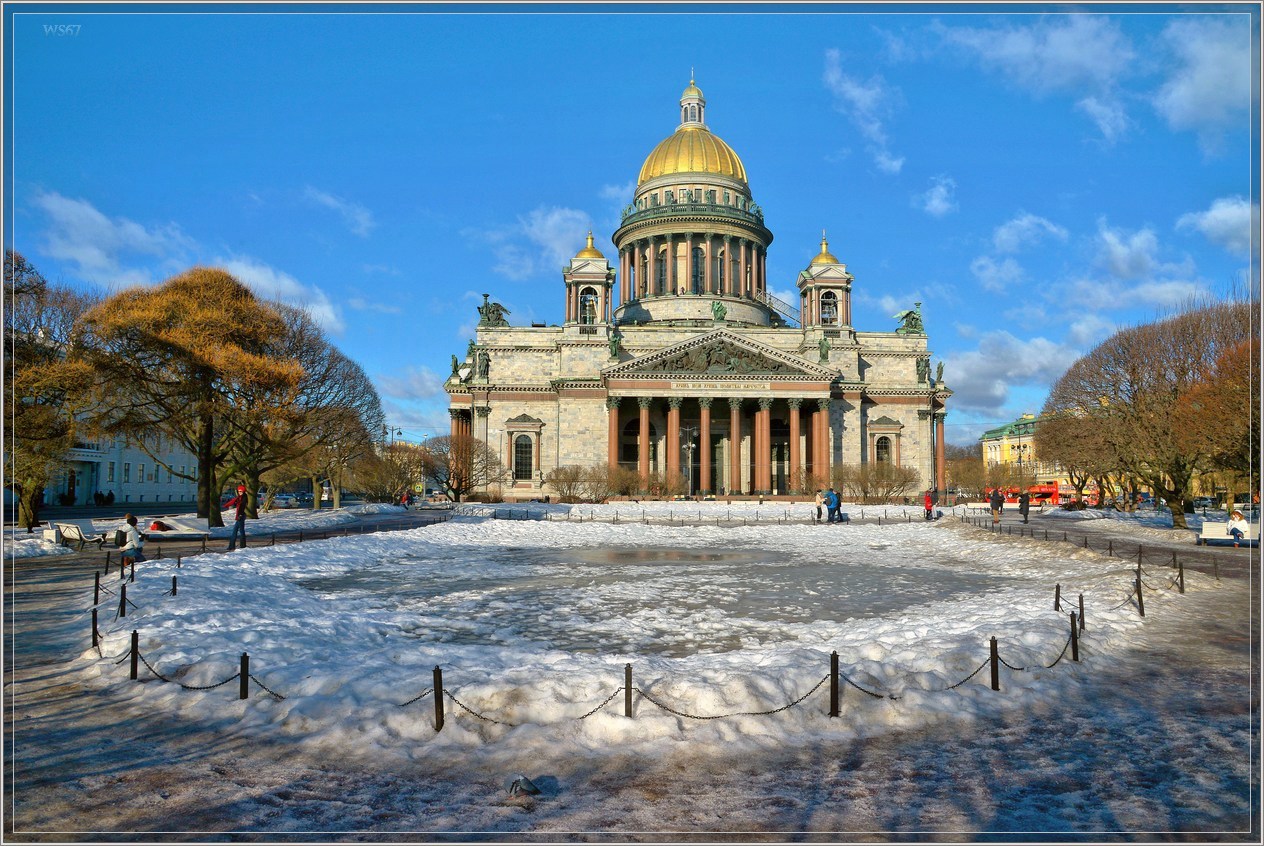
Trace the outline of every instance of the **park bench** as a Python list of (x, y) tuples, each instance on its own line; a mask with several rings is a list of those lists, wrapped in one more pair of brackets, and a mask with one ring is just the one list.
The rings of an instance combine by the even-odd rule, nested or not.
[[(1196, 545), (1203, 545), (1213, 541), (1221, 541), (1232, 542), (1233, 538), (1229, 533), (1227, 522), (1204, 522), (1200, 534), (1196, 540)], [(1249, 529), (1242, 542), (1249, 544), (1259, 542), (1259, 525), (1254, 523), (1249, 525)]]
[(53, 521), (51, 530), (45, 530), (45, 539), (59, 544), (68, 545), (73, 542), (78, 544), (77, 549), (81, 551), (86, 543), (96, 543), (99, 550), (107, 542), (106, 533), (96, 531), (93, 527), (91, 519), (79, 519), (81, 520)]

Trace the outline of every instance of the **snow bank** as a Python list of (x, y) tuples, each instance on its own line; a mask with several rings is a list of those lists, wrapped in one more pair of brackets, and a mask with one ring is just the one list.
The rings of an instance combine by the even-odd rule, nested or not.
[[(485, 506), (462, 506), (452, 521), (432, 527), (185, 558), (182, 570), (166, 559), (144, 564), (127, 596), (139, 609), (104, 625), (102, 652), (84, 651), (81, 664), (89, 684), (115, 686), (150, 711), (210, 722), (230, 714), (244, 732), (288, 739), (337, 756), (480, 759), (506, 763), (562, 749), (581, 756), (625, 752), (655, 755), (684, 743), (720, 744), (735, 750), (825, 742), (944, 722), (977, 720), (1000, 708), (1055, 698), (1062, 687), (1126, 654), (1140, 621), (1128, 598), (1132, 571), (1094, 552), (975, 532), (952, 522), (838, 526), (768, 525), (733, 527), (488, 520)], [(132, 628), (139, 631), (141, 655), (164, 677), (194, 688), (217, 684), (236, 674), (243, 651), (250, 655), (252, 698), (239, 701), (236, 681), (208, 691), (157, 682), (143, 666), (144, 685), (130, 682), (123, 664)], [(1088, 626), (1079, 665), (1066, 656), (1070, 619), (1052, 608), (1055, 583), (1067, 599), (1084, 592)], [(827, 718), (829, 654), (837, 650), (844, 676), (844, 719)], [(1002, 694), (991, 691), (986, 661), (991, 636), (1011, 669), (1001, 668)], [(442, 669), (447, 723), (435, 733), (433, 669)], [(633, 664), (634, 720), (623, 716), (624, 665)], [(1146, 596), (1147, 613), (1164, 613), (1169, 593)], [(1147, 578), (1162, 588), (1169, 576), (1161, 569)], [(535, 504), (530, 510), (557, 515), (560, 507)], [(179, 577), (178, 597), (167, 596), (173, 574)], [(671, 713), (728, 717), (699, 721)]]

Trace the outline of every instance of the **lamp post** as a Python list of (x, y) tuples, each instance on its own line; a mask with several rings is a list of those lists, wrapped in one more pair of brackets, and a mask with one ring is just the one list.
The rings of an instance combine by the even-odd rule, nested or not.
[(685, 441), (688, 452), (687, 467), (687, 486), (688, 496), (692, 498), (693, 455), (695, 447), (693, 438), (697, 436), (699, 429), (695, 426), (687, 426), (680, 429), (681, 436), (686, 439)]

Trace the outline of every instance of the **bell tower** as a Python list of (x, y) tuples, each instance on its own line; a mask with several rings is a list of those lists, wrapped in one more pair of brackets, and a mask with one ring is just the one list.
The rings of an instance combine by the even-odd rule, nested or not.
[(797, 283), (800, 293), (800, 306), (801, 326), (805, 329), (821, 328), (826, 329), (851, 329), (851, 284), (854, 278), (846, 269), (846, 265), (842, 263), (829, 251), (828, 242), (823, 230), (820, 252), (800, 274)]
[(566, 291), (565, 326), (586, 326), (609, 325), (612, 317), (612, 294), (615, 277), (615, 272), (601, 252), (594, 247), (592, 234), (589, 230), (586, 248), (579, 251), (562, 272)]

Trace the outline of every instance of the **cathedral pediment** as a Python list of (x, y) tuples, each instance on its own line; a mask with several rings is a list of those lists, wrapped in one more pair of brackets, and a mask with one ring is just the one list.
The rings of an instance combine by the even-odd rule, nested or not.
[(836, 374), (832, 370), (721, 329), (688, 340), (610, 367), (602, 371), (606, 378), (682, 376), (772, 376), (786, 378), (806, 378), (814, 380), (831, 380)]

